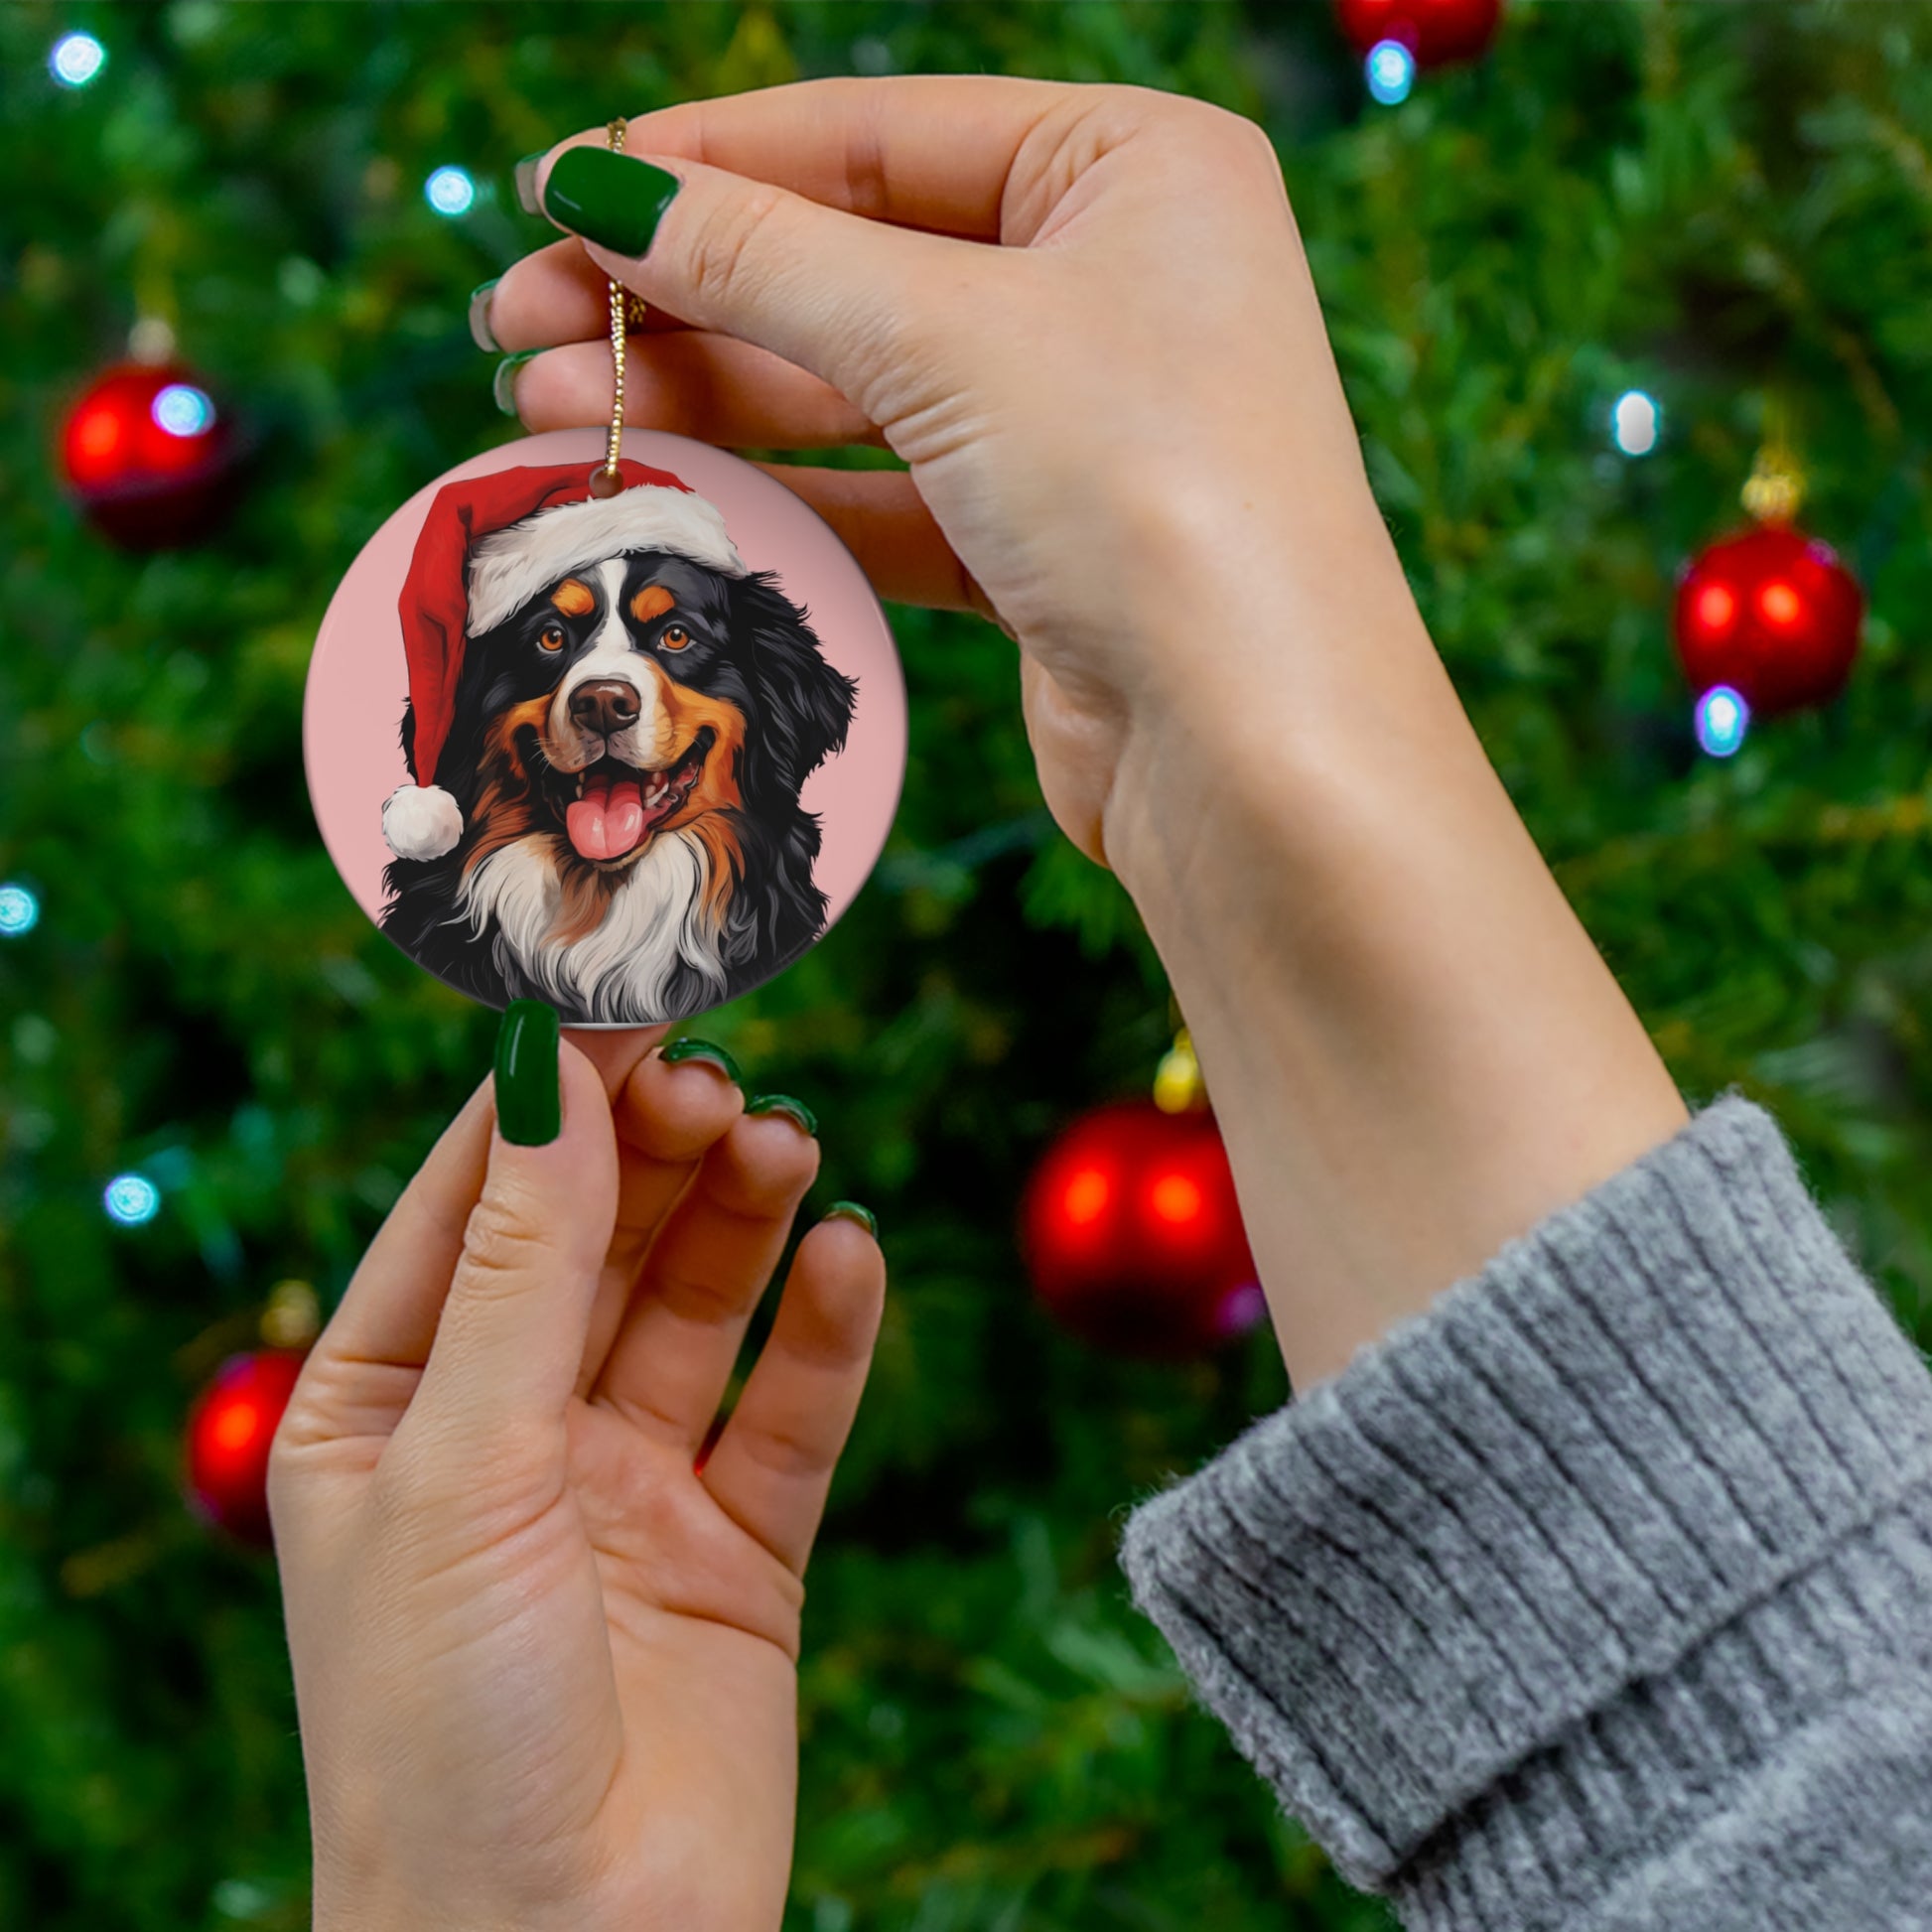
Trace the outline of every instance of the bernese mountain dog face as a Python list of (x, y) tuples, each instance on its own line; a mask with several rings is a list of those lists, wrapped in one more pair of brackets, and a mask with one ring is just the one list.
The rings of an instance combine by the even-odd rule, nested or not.
[[(684, 1017), (769, 976), (824, 930), (825, 899), (812, 881), (819, 825), (797, 802), (806, 775), (845, 743), (857, 685), (825, 663), (806, 619), (766, 574), (729, 576), (682, 556), (648, 550), (589, 564), (550, 584), (490, 630), (469, 640), (437, 778), (463, 808), (464, 838), (445, 858), (391, 864), (384, 929), (418, 960), (460, 988), (495, 1002), (535, 996), (556, 1004), (566, 1022), (637, 1025)], [(413, 763), (413, 718), (405, 714), (403, 742)]]

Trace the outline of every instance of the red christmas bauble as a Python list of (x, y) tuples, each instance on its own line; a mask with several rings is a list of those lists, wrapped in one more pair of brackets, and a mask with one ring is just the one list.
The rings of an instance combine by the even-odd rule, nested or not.
[(177, 365), (131, 363), (108, 369), (85, 390), (69, 414), (61, 432), (60, 459), (64, 479), (90, 521), (103, 534), (128, 548), (149, 549), (180, 545), (204, 536), (227, 505), (236, 467), (237, 440), (230, 422), (195, 373)]
[(1741, 694), (1755, 714), (1764, 716), (1828, 702), (1842, 690), (1857, 655), (1864, 600), (1856, 580), (1827, 545), (1785, 524), (1763, 524), (1711, 544), (1694, 559), (1681, 578), (1675, 602), (1674, 628), (1678, 655), (1689, 682), (1698, 693), (1726, 684)]
[(186, 1433), (187, 1485), (191, 1501), (200, 1513), (244, 1542), (267, 1546), (272, 1542), (266, 1491), (269, 1450), (303, 1363), (306, 1350), (270, 1349), (231, 1357), (222, 1364), (190, 1413)]
[(1393, 40), (1407, 47), (1421, 69), (1474, 58), (1483, 52), (1493, 36), (1501, 14), (1501, 0), (1335, 0), (1336, 21), (1356, 52), (1365, 57), (1381, 42)]
[(1166, 1358), (1203, 1353), (1254, 1326), (1265, 1311), (1223, 1146), (1211, 1116), (1204, 1112), (1165, 1113), (1148, 1101), (1106, 1105), (1078, 1120), (1048, 1149), (1030, 1182), (1023, 1208), (1022, 1240), (1035, 1292), (1067, 1329), (1117, 1353)]

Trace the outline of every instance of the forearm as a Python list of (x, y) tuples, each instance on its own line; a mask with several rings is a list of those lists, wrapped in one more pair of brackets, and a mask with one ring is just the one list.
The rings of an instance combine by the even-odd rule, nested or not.
[[(1563, 897), (1482, 752), (1428, 638), (1382, 529), (1345, 509), (1319, 538), (1320, 571), (1226, 572), (1243, 590), (1221, 594), (1213, 628), (1245, 643), (1225, 653), (1188, 648), (1188, 675), (1166, 688), (1131, 730), (1106, 821), (1108, 855), (1137, 900), (1186, 1016), (1230, 1153), (1248, 1230), (1290, 1371), (1299, 1387), (1317, 1380), (1551, 1211), (1577, 1198), (1679, 1128), (1685, 1109), (1638, 1020)], [(1200, 602), (1176, 584), (1173, 610), (1152, 617), (1199, 636)]]

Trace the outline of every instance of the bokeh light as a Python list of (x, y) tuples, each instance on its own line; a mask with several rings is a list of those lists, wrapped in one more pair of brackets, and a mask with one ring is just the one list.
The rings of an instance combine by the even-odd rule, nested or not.
[(11, 882), (0, 886), (0, 938), (18, 938), (33, 930), (40, 918), (40, 905), (36, 895), (27, 887)]
[(1080, 1227), (1088, 1226), (1097, 1221), (1107, 1208), (1112, 1192), (1109, 1176), (1098, 1169), (1086, 1168), (1078, 1171), (1068, 1179), (1062, 1199), (1063, 1213), (1068, 1224)]
[(160, 390), (151, 407), (152, 417), (157, 426), (169, 434), (185, 438), (201, 435), (212, 426), (215, 416), (214, 406), (208, 395), (198, 387), (183, 383), (172, 383)]
[(1365, 59), (1365, 74), (1368, 91), (1377, 102), (1387, 105), (1399, 104), (1410, 95), (1416, 74), (1416, 60), (1410, 49), (1399, 41), (1391, 39), (1377, 43)]
[(1710, 756), (1722, 759), (1733, 756), (1744, 742), (1750, 719), (1749, 707), (1740, 693), (1727, 685), (1716, 685), (1698, 699), (1695, 716), (1695, 728), (1699, 746)]
[(158, 1212), (161, 1204), (160, 1190), (152, 1180), (139, 1173), (129, 1173), (114, 1176), (103, 1192), (103, 1205), (110, 1219), (123, 1226), (139, 1226), (151, 1221)]
[(470, 174), (459, 166), (438, 167), (428, 178), (423, 192), (432, 209), (447, 217), (456, 217), (468, 212), (476, 201), (476, 186)]
[(1198, 1183), (1184, 1173), (1171, 1173), (1155, 1178), (1149, 1190), (1148, 1204), (1156, 1219), (1170, 1226), (1184, 1227), (1196, 1221), (1204, 1209), (1204, 1196)]
[(1611, 435), (1616, 448), (1627, 457), (1639, 457), (1650, 453), (1656, 446), (1661, 433), (1662, 410), (1654, 399), (1642, 390), (1632, 389), (1620, 396), (1614, 404), (1611, 415)]
[(65, 36), (56, 43), (49, 56), (49, 70), (59, 83), (69, 88), (83, 87), (94, 79), (105, 65), (106, 55), (102, 44), (90, 34), (75, 32)]

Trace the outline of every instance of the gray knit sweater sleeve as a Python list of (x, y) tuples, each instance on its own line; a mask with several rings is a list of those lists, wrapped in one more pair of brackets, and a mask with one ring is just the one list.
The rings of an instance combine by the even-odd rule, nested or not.
[(1241, 1748), (1355, 1883), (1392, 1893), (1406, 1925), (1435, 1932), (1932, 1928), (1932, 1376), (1820, 1217), (1770, 1117), (1727, 1098), (1648, 1157), (1502, 1251), (1487, 1268), (1132, 1517), (1123, 1556), (1135, 1592)]

